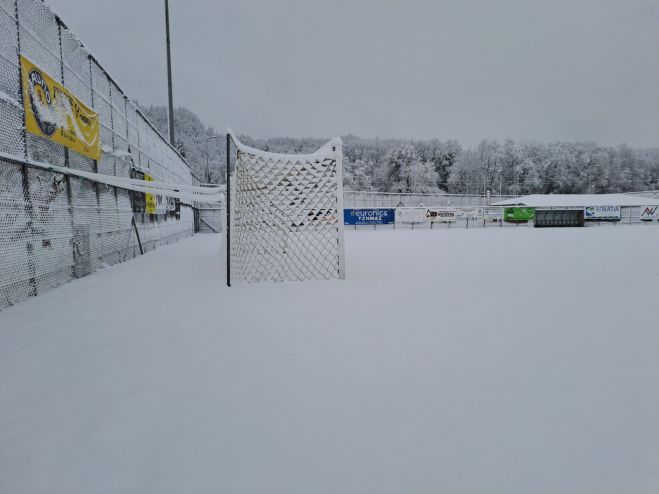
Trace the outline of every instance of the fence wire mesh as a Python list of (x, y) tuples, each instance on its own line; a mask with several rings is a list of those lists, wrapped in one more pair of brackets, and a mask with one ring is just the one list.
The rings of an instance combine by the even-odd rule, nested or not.
[(494, 202), (514, 197), (507, 195), (488, 195), (436, 193), (408, 193), (365, 191), (346, 191), (344, 193), (344, 206), (350, 208), (385, 207), (389, 208), (402, 207), (482, 207), (489, 206)]
[[(32, 161), (129, 178), (132, 169), (139, 169), (158, 181), (193, 185), (193, 177), (187, 163), (165, 140), (60, 19), (41, 0), (0, 0), (0, 309), (92, 272), (103, 266), (117, 263), (193, 233), (193, 211), (189, 205), (182, 205), (179, 214), (149, 214), (134, 211), (129, 191), (30, 167)], [(69, 150), (60, 144), (26, 132), (21, 79), (21, 54), (59, 82), (99, 116), (102, 158), (95, 160)]]

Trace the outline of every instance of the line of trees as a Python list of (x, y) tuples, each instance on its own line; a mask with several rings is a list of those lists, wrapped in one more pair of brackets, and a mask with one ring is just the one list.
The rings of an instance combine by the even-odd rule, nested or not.
[[(366, 138), (348, 135), (343, 137), (344, 149), (344, 187), (349, 190), (366, 190), (388, 192), (438, 192), (484, 194), (489, 190), (492, 194), (565, 193), (603, 193), (659, 189), (659, 149), (635, 149), (623, 144), (614, 147), (588, 142), (517, 142), (509, 138), (502, 142), (484, 139), (476, 147), (464, 148), (456, 140), (413, 140)], [(224, 183), (226, 156), (223, 135), (203, 124), (197, 115), (182, 107), (175, 110), (177, 148), (190, 162), (194, 172), (202, 182)], [(327, 139), (289, 137), (264, 139), (241, 136), (241, 140), (249, 145), (266, 151), (286, 153), (304, 153), (316, 151)], [(167, 107), (150, 107), (143, 110), (163, 135), (167, 135)]]

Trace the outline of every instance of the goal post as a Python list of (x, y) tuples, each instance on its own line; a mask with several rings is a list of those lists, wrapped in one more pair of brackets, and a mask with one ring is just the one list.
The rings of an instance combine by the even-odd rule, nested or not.
[[(242, 144), (229, 130), (227, 136), (227, 226), (226, 231), (227, 285), (237, 282), (275, 282), (308, 280), (341, 279), (345, 278), (342, 165), (342, 143), (340, 138), (334, 138), (314, 153), (297, 155), (265, 152)], [(234, 162), (233, 172), (231, 168), (232, 157)], [(232, 156), (232, 143), (235, 151)]]

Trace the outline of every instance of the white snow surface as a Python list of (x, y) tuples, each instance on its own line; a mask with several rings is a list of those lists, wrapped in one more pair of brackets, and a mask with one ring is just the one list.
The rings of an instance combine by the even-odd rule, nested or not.
[(631, 194), (613, 193), (611, 194), (534, 194), (508, 199), (493, 203), (496, 206), (509, 206), (519, 205), (531, 207), (576, 207), (599, 206), (632, 206), (659, 205), (659, 199), (654, 199)]
[(347, 281), (224, 286), (219, 235), (196, 236), (76, 281), (0, 313), (0, 491), (4, 494), (57, 493), (413, 493), (656, 494), (659, 490), (659, 421), (658, 226), (638, 226), (577, 229), (494, 229), (346, 232)]

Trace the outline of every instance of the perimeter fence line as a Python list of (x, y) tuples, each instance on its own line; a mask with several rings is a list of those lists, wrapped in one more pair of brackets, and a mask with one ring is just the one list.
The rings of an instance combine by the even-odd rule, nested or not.
[(403, 207), (488, 207), (494, 202), (518, 196), (500, 195), (457, 194), (441, 193), (407, 193), (364, 191), (344, 191), (344, 208), (369, 208), (384, 207), (388, 208)]
[[(450, 210), (452, 215), (450, 220), (444, 219), (432, 220), (423, 216), (428, 207), (433, 212), (433, 206), (423, 207), (418, 207), (386, 208), (374, 207), (373, 211), (382, 211), (389, 210), (396, 216), (400, 210), (419, 213), (411, 215), (408, 214), (406, 219), (388, 218), (386, 222), (362, 224), (345, 223), (346, 230), (421, 230), (485, 228), (522, 228), (535, 227), (534, 218), (526, 221), (504, 221), (504, 209), (521, 209), (517, 207), (503, 206), (468, 207), (436, 206), (436, 208)], [(631, 225), (659, 226), (659, 220), (641, 220), (642, 206), (620, 206), (620, 219), (589, 219), (584, 221), (583, 227), (597, 227)], [(542, 207), (544, 208), (520, 208), (522, 209), (532, 209), (536, 211), (583, 211), (583, 207)], [(361, 208), (347, 208), (348, 212), (361, 209)], [(410, 219), (418, 216), (418, 220)], [(367, 211), (372, 208), (362, 208)]]
[[(32, 163), (44, 163), (93, 173), (189, 185), (199, 184), (187, 162), (167, 141), (67, 26), (46, 4), (39, 0), (0, 0), (0, 309), (95, 271), (101, 267), (124, 261), (160, 246), (190, 235), (194, 232), (194, 214), (192, 204), (176, 203), (160, 196), (149, 196), (34, 167)], [(49, 108), (38, 107), (32, 92), (25, 93), (25, 65), (27, 61), (75, 97), (60, 101), (79, 102), (97, 115), (101, 155), (94, 159), (54, 140), (26, 130), (27, 107), (32, 104), (47, 115)]]

